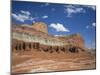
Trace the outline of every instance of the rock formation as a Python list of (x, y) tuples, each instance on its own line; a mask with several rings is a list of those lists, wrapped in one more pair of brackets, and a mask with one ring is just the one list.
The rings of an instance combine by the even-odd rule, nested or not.
[(37, 49), (37, 51), (41, 51), (42, 50), (46, 52), (57, 52), (61, 51), (66, 52), (68, 50), (73, 53), (73, 52), (77, 52), (75, 51), (80, 52), (76, 50), (79, 49), (82, 51), (85, 51), (83, 50), (84, 48), (84, 41), (80, 34), (75, 34), (63, 36), (60, 36), (62, 37), (56, 36), (57, 37), (49, 35), (48, 31), (47, 26), (45, 23), (41, 22), (36, 22), (38, 23), (35, 23), (31, 25), (27, 25), (13, 26), (12, 30), (13, 32), (12, 36), (13, 34), (12, 40), (13, 38), (13, 45), (12, 43), (13, 47), (13, 50), (32, 50)]
[(48, 34), (48, 32), (47, 25), (45, 23), (41, 22), (36, 22), (38, 23), (34, 23), (32, 24), (33, 28), (37, 30)]
[(73, 70), (90, 69), (94, 69), (96, 67), (95, 58), (95, 54), (93, 54), (87, 51), (84, 46), (84, 40), (81, 35), (76, 33), (76, 34), (69, 35), (63, 36), (53, 36), (49, 35), (48, 31), (47, 26), (46, 24), (42, 22), (38, 22), (31, 25), (13, 25), (12, 30), (12, 64), (12, 73), (15, 75), (18, 73), (28, 73), (41, 72), (58, 71)]
[(65, 36), (58, 36), (58, 38), (67, 42), (70, 44), (78, 46), (84, 48), (84, 40), (80, 34), (78, 33), (74, 34), (73, 34)]

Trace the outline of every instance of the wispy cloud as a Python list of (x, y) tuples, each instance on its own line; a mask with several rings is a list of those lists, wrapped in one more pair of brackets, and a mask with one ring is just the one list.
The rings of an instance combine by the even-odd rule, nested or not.
[(91, 5), (87, 5), (89, 6), (85, 6), (95, 11), (96, 10), (96, 6)]
[(26, 16), (25, 15), (17, 14), (19, 15), (12, 13), (13, 18), (14, 18), (19, 21), (22, 22), (24, 22), (26, 20)]
[(92, 24), (93, 27), (96, 27), (96, 23), (94, 21)]
[(44, 19), (49, 18), (47, 17), (49, 16), (45, 15), (41, 17)]
[(65, 25), (58, 23), (52, 23), (51, 22), (50, 27), (54, 29), (58, 32), (69, 32), (71, 31), (63, 26)]
[(86, 28), (87, 29), (96, 27), (96, 23), (94, 21), (91, 25), (87, 25)]
[(46, 4), (41, 4), (40, 7), (50, 6), (49, 5), (51, 4), (49, 3), (44, 3)]
[(53, 35), (56, 37), (65, 36), (63, 35)]
[(67, 13), (67, 17), (72, 17), (73, 14), (81, 13), (85, 13), (85, 12), (84, 8), (81, 7), (77, 5), (67, 5), (63, 6), (65, 7), (64, 11), (65, 9), (65, 13)]
[(27, 20), (30, 20), (31, 21), (35, 19), (32, 17), (30, 12), (29, 11), (25, 11), (21, 10), (19, 14), (13, 13), (12, 12), (12, 17), (21, 22), (23, 22)]
[(25, 11), (21, 10), (21, 14), (22, 13), (26, 15), (30, 15), (32, 14), (28, 11)]

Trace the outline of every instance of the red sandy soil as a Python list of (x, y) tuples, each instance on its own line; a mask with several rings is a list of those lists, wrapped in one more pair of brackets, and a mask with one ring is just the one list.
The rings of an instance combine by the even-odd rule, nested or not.
[(31, 51), (21, 51), (19, 52), (13, 52), (12, 55), (12, 73), (29, 73), (44, 72), (60, 71), (78, 70), (89, 69), (95, 69), (96, 67), (96, 65), (95, 54), (91, 54), (86, 52), (84, 53), (85, 52), (81, 53), (66, 53), (62, 52), (58, 53), (55, 52), (51, 53), (47, 52)]

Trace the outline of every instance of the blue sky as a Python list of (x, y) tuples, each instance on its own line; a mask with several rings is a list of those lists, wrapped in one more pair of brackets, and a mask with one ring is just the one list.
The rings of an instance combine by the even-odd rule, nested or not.
[(49, 34), (54, 35), (67, 35), (76, 33), (80, 33), (83, 38), (84, 38), (85, 42), (85, 46), (89, 48), (95, 48), (95, 40), (96, 30), (95, 32), (96, 28), (96, 7), (92, 5), (91, 6), (89, 5), (80, 5), (64, 4), (47, 3), (32, 2), (16, 1), (12, 1), (12, 10), (11, 14), (12, 18), (12, 22), (18, 25), (23, 24), (32, 24), (32, 22), (41, 22), (41, 21), (46, 23), (48, 26), (48, 28)]

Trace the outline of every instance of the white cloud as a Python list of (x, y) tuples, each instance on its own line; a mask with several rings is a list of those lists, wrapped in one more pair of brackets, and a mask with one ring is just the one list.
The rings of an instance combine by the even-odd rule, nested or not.
[(91, 25), (87, 25), (86, 27), (87, 29), (91, 28), (96, 27), (96, 23), (94, 21)]
[(30, 15), (32, 14), (28, 11), (25, 11), (21, 10), (20, 12), (22, 13), (16, 14), (17, 13), (12, 13), (12, 17), (21, 22), (23, 22), (27, 20), (33, 21), (35, 19)]
[(18, 15), (13, 13), (12, 15), (13, 17), (14, 18), (19, 21), (24, 22), (25, 18), (24, 20), (18, 13)]
[(95, 27), (96, 25), (95, 21), (94, 23), (93, 21), (92, 26)]
[(65, 35), (53, 35), (56, 37), (60, 37)]
[(45, 19), (49, 17), (48, 16), (46, 15), (41, 18)]
[(67, 17), (72, 17), (72, 14), (81, 13), (85, 13), (85, 12), (84, 8), (80, 7), (77, 5), (78, 6), (74, 5), (66, 5), (64, 6), (65, 8), (65, 12), (67, 12)]
[(30, 15), (32, 14), (28, 11), (25, 11), (21, 10), (21, 14), (22, 13), (26, 15)]
[(30, 17), (30, 20), (34, 20), (36, 18)]
[(93, 10), (96, 10), (96, 7), (92, 5), (88, 5), (87, 7)]
[(59, 31), (64, 32), (70, 32), (69, 29), (65, 28), (63, 24), (57, 23), (52, 23), (51, 22), (50, 27), (54, 28), (57, 32), (61, 32)]

